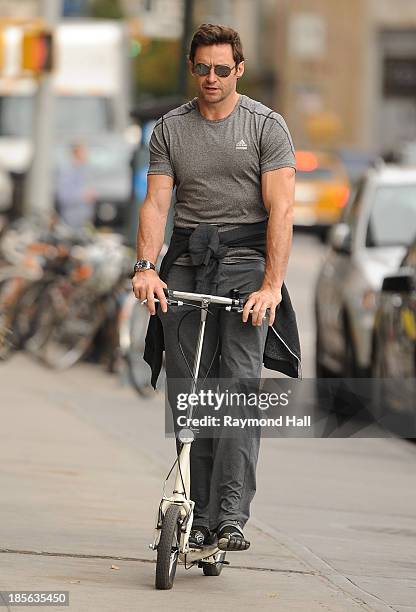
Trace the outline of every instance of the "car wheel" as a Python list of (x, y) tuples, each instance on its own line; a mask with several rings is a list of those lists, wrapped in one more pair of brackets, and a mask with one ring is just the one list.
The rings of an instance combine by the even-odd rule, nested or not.
[(371, 367), (372, 383), (372, 408), (371, 406), (372, 413), (376, 421), (380, 420), (388, 412), (387, 407), (388, 404), (384, 395), (383, 383), (382, 381), (386, 375), (386, 370), (383, 352), (382, 349), (382, 344), (375, 338), (373, 342), (372, 361)]
[(383, 352), (380, 347), (380, 342), (374, 339), (373, 346), (372, 359), (371, 370), (371, 374), (372, 378), (385, 378), (386, 374), (386, 369)]
[(346, 323), (344, 332), (345, 342), (344, 358), (343, 367), (343, 376), (346, 378), (353, 378), (357, 377), (358, 373), (357, 369), (355, 352), (351, 333), (348, 325)]
[(322, 355), (322, 345), (321, 334), (319, 328), (318, 317), (315, 318), (317, 322), (316, 327), (315, 364), (316, 381), (315, 388), (315, 400), (317, 409), (321, 409), (327, 412), (331, 412), (334, 408), (330, 382), (322, 379), (329, 379), (335, 377), (335, 373), (323, 366), (320, 360), (320, 356)]
[(328, 240), (329, 228), (330, 227), (324, 226), (318, 226), (316, 229), (316, 234), (322, 244), (326, 244)]
[(316, 378), (330, 378), (335, 376), (336, 374), (322, 364), (321, 359), (323, 348), (321, 334), (319, 327), (318, 318), (316, 318), (316, 328), (315, 351), (315, 370)]

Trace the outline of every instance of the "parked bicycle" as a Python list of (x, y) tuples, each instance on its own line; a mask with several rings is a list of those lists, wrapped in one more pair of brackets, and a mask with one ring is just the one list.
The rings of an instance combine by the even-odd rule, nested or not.
[(97, 237), (93, 243), (82, 246), (74, 246), (71, 250), (71, 267), (69, 273), (59, 276), (48, 288), (42, 298), (36, 325), (36, 331), (26, 344), (26, 348), (51, 368), (60, 369), (71, 367), (83, 357), (91, 346), (99, 329), (117, 310), (117, 294), (125, 288), (127, 273), (131, 266), (131, 254), (123, 245), (120, 236), (115, 234), (105, 234)]

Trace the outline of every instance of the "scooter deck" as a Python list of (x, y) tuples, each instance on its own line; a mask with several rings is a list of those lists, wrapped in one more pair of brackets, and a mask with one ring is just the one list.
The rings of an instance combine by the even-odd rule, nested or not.
[(206, 559), (218, 553), (223, 552), (218, 547), (217, 543), (213, 544), (207, 545), (197, 549), (196, 548), (190, 549), (188, 553), (179, 553), (179, 559), (184, 562), (186, 556), (186, 563), (192, 563), (201, 560)]

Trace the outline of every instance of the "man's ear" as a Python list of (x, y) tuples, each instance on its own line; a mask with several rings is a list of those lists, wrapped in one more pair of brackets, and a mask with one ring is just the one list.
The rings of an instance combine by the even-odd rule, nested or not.
[(244, 67), (245, 69), (244, 62), (245, 61), (243, 61), (239, 63), (236, 69), (236, 75), (238, 79), (242, 77), (244, 73)]
[(191, 74), (194, 75), (193, 68), (193, 62), (190, 60), (188, 60), (188, 67), (190, 71)]

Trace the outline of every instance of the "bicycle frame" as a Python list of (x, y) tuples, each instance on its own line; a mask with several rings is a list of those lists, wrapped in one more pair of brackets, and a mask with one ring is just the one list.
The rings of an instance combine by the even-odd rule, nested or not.
[[(193, 517), (194, 502), (190, 498), (190, 452), (193, 439), (193, 433), (191, 429), (181, 431), (179, 437), (182, 443), (182, 447), (177, 462), (174, 490), (172, 496), (167, 497), (163, 494), (161, 502), (158, 509), (154, 542), (150, 546), (153, 550), (157, 549), (163, 517), (169, 505), (176, 504), (180, 506), (182, 519), (181, 528), (181, 536), (179, 548), (179, 558), (184, 562), (194, 563), (201, 560), (214, 563), (213, 555), (221, 551), (216, 545), (206, 546), (202, 550), (190, 549), (188, 543)], [(191, 394), (196, 391), (202, 354), (208, 308), (210, 304), (220, 305), (231, 311), (241, 312), (243, 307), (241, 299), (236, 299), (196, 293), (169, 290), (164, 290), (167, 296), (168, 304), (184, 305), (183, 299), (193, 302), (198, 302), (202, 305), (193, 369), (191, 387)], [(186, 418), (192, 418), (193, 406), (189, 405)], [(142, 301), (143, 305), (147, 300)]]

